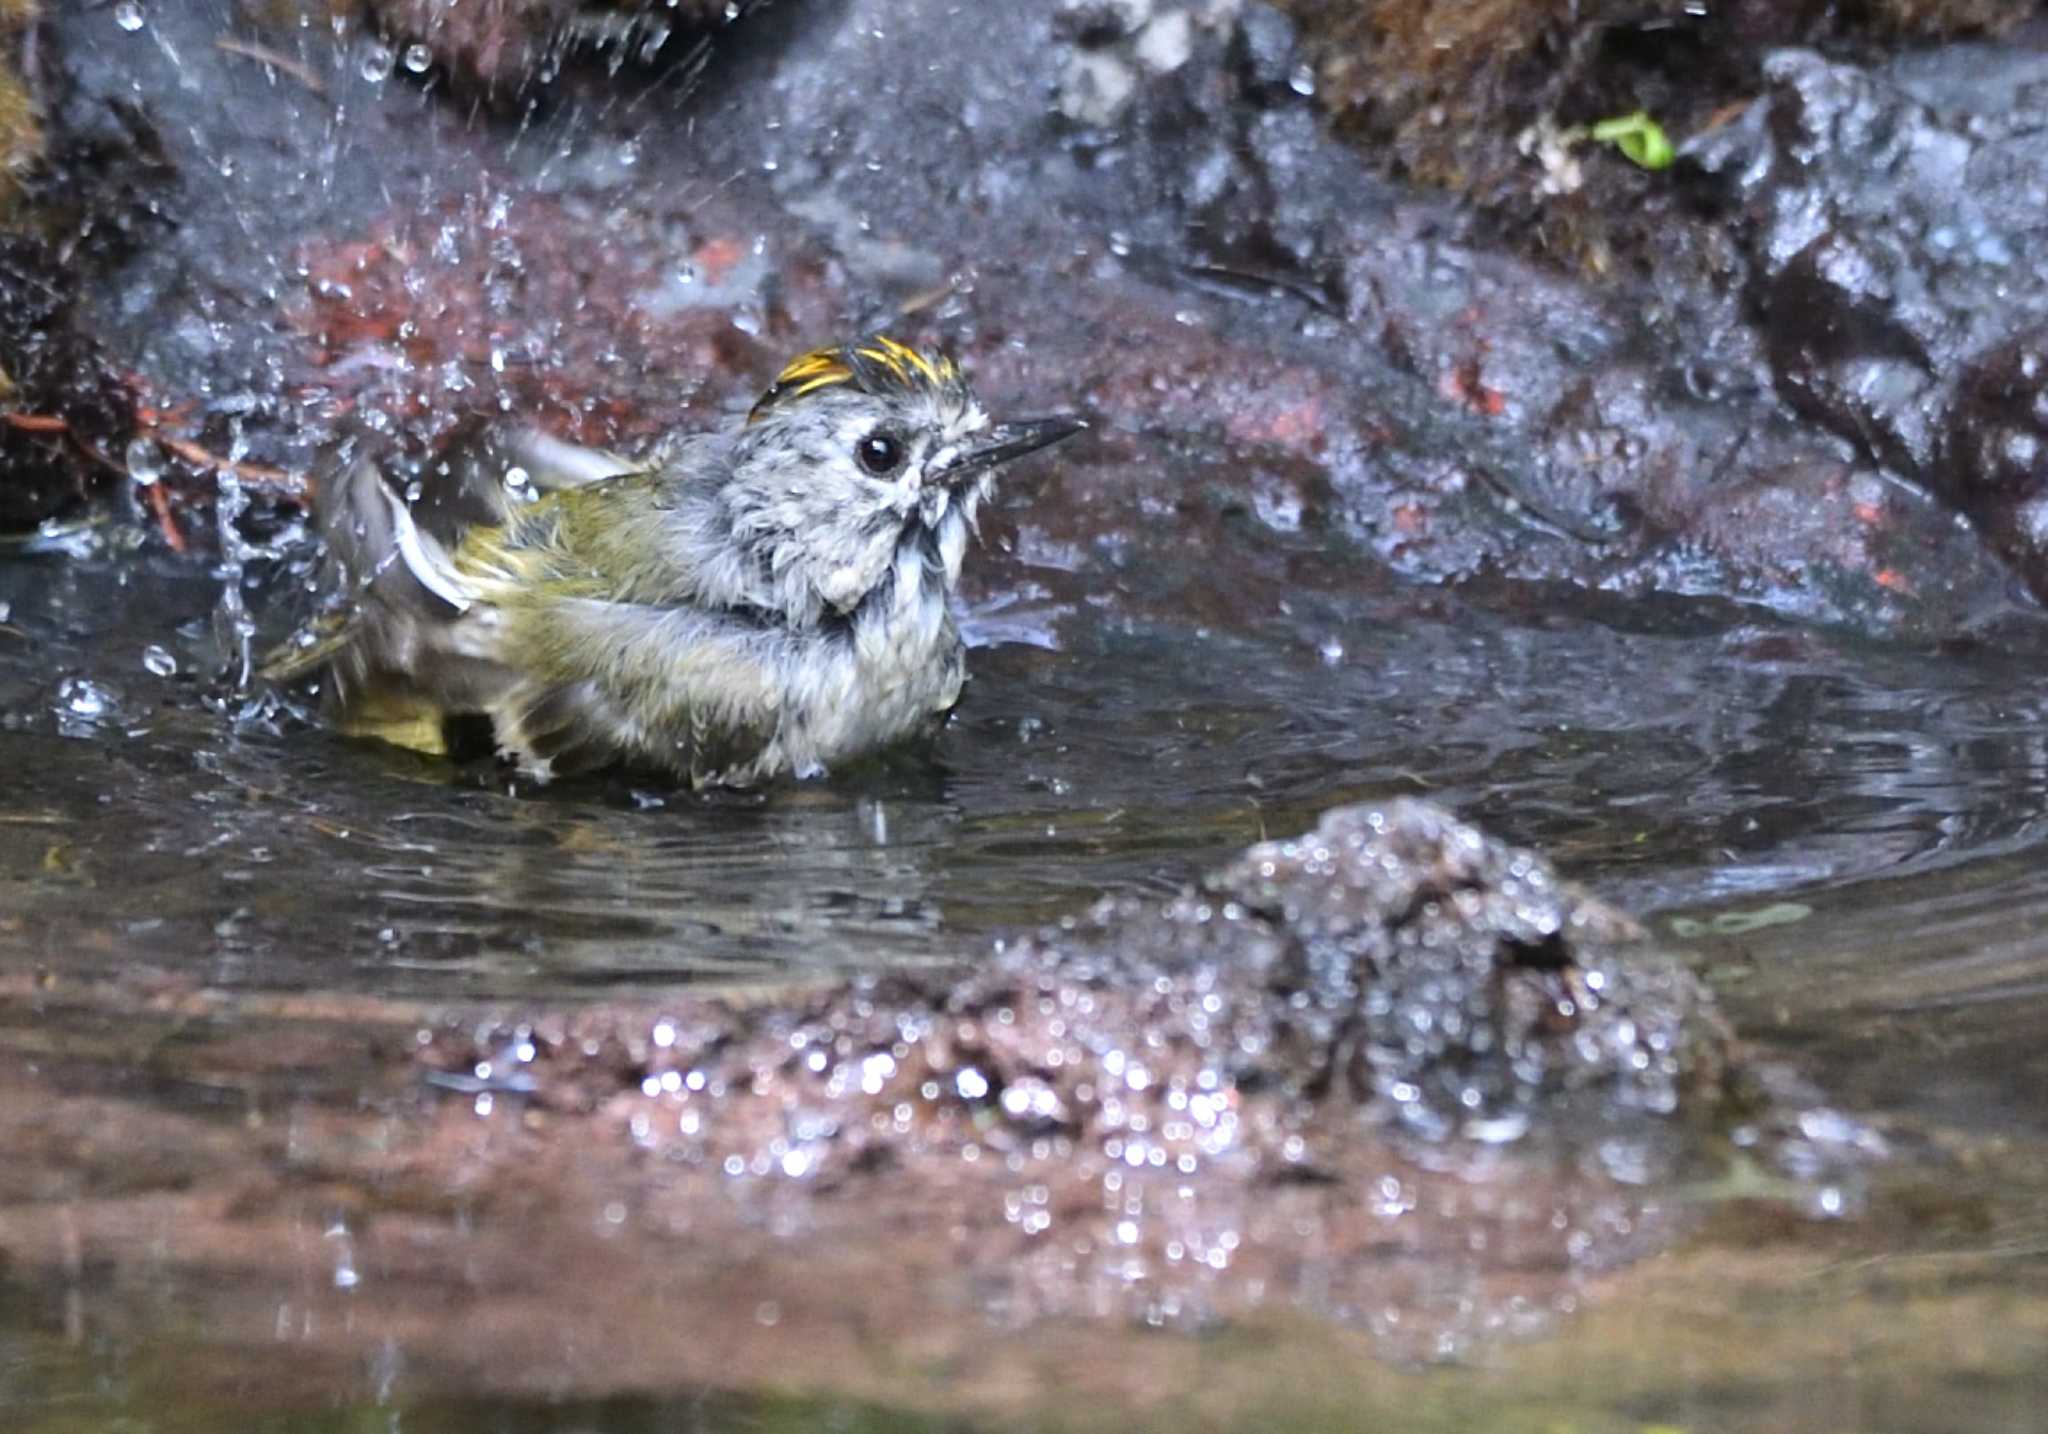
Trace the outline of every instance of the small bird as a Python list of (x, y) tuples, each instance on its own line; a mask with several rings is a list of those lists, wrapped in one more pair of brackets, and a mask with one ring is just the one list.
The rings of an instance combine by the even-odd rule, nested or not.
[(952, 360), (879, 335), (803, 354), (787, 365), (738, 430), (664, 439), (641, 465), (530, 431), (489, 432), (411, 471), (387, 471), (362, 451), (342, 451), (318, 485), (318, 521), (327, 549), (325, 584), (339, 606), (270, 656), (263, 675), (284, 684), (325, 669), (325, 701), (343, 731), (443, 754), (451, 718), (488, 717), (499, 756), (538, 781), (615, 765), (663, 770), (696, 785), (753, 785), (787, 773), (809, 777), (929, 727), (956, 703), (964, 678), (963, 646), (948, 605), (971, 533), (1000, 466), (1086, 427), (1073, 416), (993, 423)]

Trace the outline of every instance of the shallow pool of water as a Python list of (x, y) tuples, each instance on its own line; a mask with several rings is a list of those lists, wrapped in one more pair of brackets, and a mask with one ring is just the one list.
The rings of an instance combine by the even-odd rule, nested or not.
[[(1974, 1413), (1942, 1427), (1997, 1429), (2048, 1395), (2033, 1351), (2048, 1323), (2048, 1126), (2038, 1099), (2048, 1027), (2048, 883), (2038, 865), (2044, 773), (2033, 635), (1946, 655), (1835, 638), (1722, 606), (1676, 604), (1654, 615), (1550, 594), (1318, 596), (1237, 635), (1048, 621), (1032, 643), (980, 647), (966, 701), (936, 744), (827, 781), (748, 795), (651, 791), (598, 782), (515, 792), (498, 777), (337, 739), (233, 692), (215, 676), (215, 575), (196, 562), (19, 558), (0, 565), (0, 747), (11, 773), (0, 810), (0, 969), (47, 981), (51, 1007), (0, 1032), (8, 1059), (61, 1093), (198, 1120), (225, 1145), (135, 1152), (138, 1182), (189, 1179), (197, 1199), (218, 1167), (264, 1168), (276, 1124), (383, 1098), (332, 1017), (349, 1002), (564, 1002), (693, 986), (759, 989), (985, 950), (996, 933), (1080, 908), (1104, 891), (1165, 891), (1260, 834), (1293, 832), (1335, 802), (1419, 792), (1539, 846), (1692, 953), (1748, 1037), (1795, 1063), (1842, 1107), (1880, 1116), (1895, 1151), (1866, 1208), (1820, 1224), (1731, 1193), (1694, 1195), (1716, 1214), (1674, 1255), (1586, 1290), (1521, 1333), (1459, 1346), (1464, 1371), (1384, 1367), (1361, 1333), (1280, 1313), (1238, 1328), (1197, 1376), (1188, 1347), (1113, 1329), (1079, 1349), (1068, 1326), (990, 1330), (938, 1370), (861, 1363), (831, 1328), (793, 1399), (681, 1371), (689, 1391), (617, 1397), (568, 1315), (549, 1381), (439, 1364), (436, 1340), (389, 1333), (368, 1357), (348, 1331), (380, 1307), (334, 1286), (337, 1246), (314, 1239), (299, 1292), (209, 1246), (184, 1250), (175, 1219), (124, 1250), (23, 1251), (22, 1274), (0, 1282), (0, 1410), (34, 1434), (95, 1427), (273, 1428), (525, 1429), (979, 1427), (1122, 1427), (1164, 1390), (1213, 1428), (1271, 1412), (1274, 1426), (1325, 1427), (1338, 1408), (1379, 1409), (1417, 1428), (1839, 1427), (1840, 1400), (1864, 1401), (1867, 1428), (1921, 1428), (1964, 1381)], [(107, 1196), (90, 1126), (48, 1133), (16, 1153), (13, 1202)], [(240, 1034), (301, 1055), (221, 1065), (232, 1015), (164, 1023), (153, 988), (262, 996)], [(418, 1194), (323, 1191), (316, 1180), (291, 1207), (338, 1230)], [(277, 1305), (274, 1348), (246, 1349), (222, 1310)], [(716, 1320), (695, 1285), (675, 1295), (684, 1321)], [(276, 1359), (320, 1351), (301, 1382), (278, 1378)], [(99, 988), (130, 996), (84, 1008), (64, 996)], [(1840, 1364), (1838, 1345), (1888, 1352)]]
[(1974, 855), (2023, 849), (2040, 833), (2048, 757), (2025, 649), (1944, 656), (1834, 638), (1716, 607), (1622, 630), (1608, 613), (1476, 605), (1425, 592), (1370, 599), (1304, 594), (1297, 611), (1235, 636), (1159, 627), (1091, 631), (1068, 619), (1056, 647), (1011, 643), (977, 649), (968, 697), (936, 743), (821, 782), (749, 794), (648, 790), (597, 781), (536, 791), (312, 728), (221, 683), (212, 619), (219, 584), (200, 563), (29, 560), (0, 565), (0, 713), (13, 771), (0, 821), (17, 958), (161, 966), (228, 987), (368, 990), (405, 995), (562, 995), (665, 982), (773, 982), (955, 953), (999, 930), (1044, 922), (1107, 891), (1167, 890), (1251, 839), (1294, 831), (1343, 800), (1425, 795), (1558, 856), (1568, 869), (1629, 909), (1766, 907), (1788, 891), (1901, 878)]
[[(219, 574), (205, 559), (122, 553), (139, 511), (48, 552), (0, 551), (0, 1345), (0, 1427), (28, 1434), (244, 1430), (633, 1434), (660, 1429), (1231, 1429), (1985, 1431), (2034, 1427), (2048, 1401), (2048, 955), (2047, 624), (2022, 615), (1945, 644), (1874, 640), (1729, 601), (1490, 580), (1411, 586), (1389, 572), (1402, 499), (1484, 486), (1454, 477), (1484, 428), (1460, 403), (1255, 276), (1225, 297), (1140, 268), (1149, 246), (1181, 262), (1158, 175), (1039, 123), (1038, 76), (990, 52), (971, 56), (978, 106), (919, 164), (843, 136), (745, 132), (782, 76), (769, 44), (700, 117), (659, 73), (596, 80), (526, 123), (469, 111), (372, 37), (213, 0), (141, 5), (46, 6), (83, 93), (145, 98), (156, 144), (114, 143), (138, 195), (123, 282), (84, 296), (92, 327), (215, 447), (300, 465), (345, 402), (440, 389), (647, 429), (727, 399), (786, 337), (919, 303), (977, 339), (993, 380), (1052, 404), (1102, 400), (1116, 419), (1016, 486), (970, 570), (971, 684), (936, 742), (817, 782), (752, 794), (649, 790), (601, 780), (541, 790), (337, 737), (223, 678)], [(1333, 804), (1424, 796), (1538, 849), (1689, 955), (1755, 1049), (1882, 1130), (1892, 1153), (1857, 1206), (1825, 1220), (1740, 1167), (1645, 1195), (1644, 1223), (1692, 1232), (1651, 1261), (1524, 1275), (1542, 1297), (1498, 1307), (1453, 1263), (1431, 1288), (1468, 1331), (1423, 1368), (1386, 1319), (1317, 1317), (1315, 1253), (1263, 1315), (1188, 1334), (1104, 1319), (1008, 1320), (974, 1290), (904, 1288), (884, 1239), (823, 1264), (807, 1299), (770, 1297), (744, 1255), (635, 1229), (606, 1175), (538, 1166), (519, 1197), (475, 1203), (459, 1174), (526, 1128), (510, 1103), (436, 1152), (435, 1178), (369, 1160), (404, 1144), (430, 1091), (392, 1052), (442, 1008), (521, 1010), (705, 989), (769, 995), (852, 973), (960, 960), (1111, 893), (1167, 892), (1257, 838), (1301, 831)], [(1414, 571), (1493, 571), (1502, 552), (1598, 548), (1499, 496), (1405, 512), (1450, 534)], [(1115, 317), (1170, 310), (1186, 369), (1103, 327), (1049, 328), (1046, 360), (1005, 325), (1055, 279)], [(962, 186), (988, 201), (956, 241), (988, 262), (986, 284), (920, 221)], [(1237, 327), (1268, 337), (1289, 391), (1272, 402), (1227, 368)], [(943, 107), (876, 34), (849, 37), (835, 64), (873, 44), (903, 112)], [(1390, 248), (1424, 247), (1437, 210), (1371, 191)], [(204, 551), (210, 474), (171, 465), (165, 477)], [(1822, 603), (1805, 572), (1751, 585), (1796, 612)], [(1338, 414), (1328, 397), (1386, 381), (1385, 410)], [(1319, 451), (1309, 430), (1381, 437), (1389, 452)], [(600, 283), (554, 283), (602, 234)], [(288, 605), (257, 584), (250, 600), (273, 636)], [(1565, 313), (1557, 331), (1593, 352), (1599, 323)], [(1033, 253), (997, 252), (1009, 224)]]

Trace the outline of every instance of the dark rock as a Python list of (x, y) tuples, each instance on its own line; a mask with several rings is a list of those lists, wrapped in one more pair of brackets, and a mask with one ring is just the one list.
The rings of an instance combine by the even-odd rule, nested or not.
[(2041, 334), (2048, 321), (2048, 250), (2041, 237), (2041, 216), (2048, 211), (2048, 163), (2041, 142), (2048, 102), (2048, 62), (2037, 53), (1964, 48), (1878, 71), (1833, 63), (1807, 52), (1787, 52), (1768, 64), (1770, 92), (1740, 123), (1696, 147), (1698, 164), (1723, 180), (1740, 208), (1751, 269), (1747, 286), (1780, 394), (1791, 404), (1970, 517), (2040, 596), (2048, 594), (2048, 533), (2040, 506), (2048, 474), (2040, 449)]

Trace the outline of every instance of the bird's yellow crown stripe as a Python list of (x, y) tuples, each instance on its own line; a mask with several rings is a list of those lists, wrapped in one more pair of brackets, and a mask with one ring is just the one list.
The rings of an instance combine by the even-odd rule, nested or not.
[(928, 355), (887, 335), (878, 335), (849, 348), (836, 347), (816, 349), (796, 357), (779, 373), (772, 390), (791, 396), (807, 394), (829, 386), (859, 381), (860, 377), (848, 360), (850, 354), (877, 366), (906, 387), (919, 383), (936, 388), (959, 382), (958, 367), (945, 355)]

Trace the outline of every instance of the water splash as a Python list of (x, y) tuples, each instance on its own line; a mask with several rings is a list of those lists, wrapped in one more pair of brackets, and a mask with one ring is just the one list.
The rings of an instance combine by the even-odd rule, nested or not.
[(222, 590), (212, 619), (216, 644), (226, 658), (224, 673), (237, 693), (247, 689), (253, 670), (253, 644), (257, 626), (243, 595), (249, 559), (260, 552), (250, 544), (240, 529), (248, 508), (248, 494), (237, 469), (247, 452), (247, 441), (240, 418), (230, 420), (231, 439), (226, 462), (215, 469), (216, 513), (221, 561), (219, 569)]

